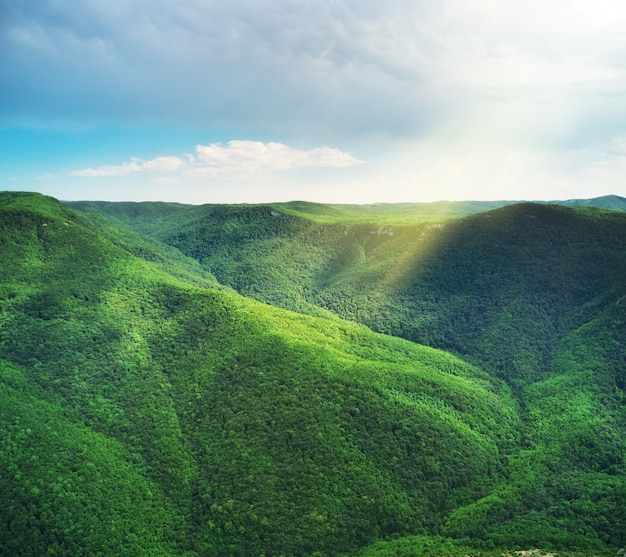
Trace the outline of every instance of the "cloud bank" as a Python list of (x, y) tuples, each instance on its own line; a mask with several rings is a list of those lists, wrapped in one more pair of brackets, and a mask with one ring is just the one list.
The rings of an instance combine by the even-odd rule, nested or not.
[(382, 5), (378, 0), (228, 2), (152, 0), (89, 1), (76, 4), (42, 0), (37, 2), (3, 1), (0, 14), (0, 50), (4, 69), (0, 77), (0, 119), (6, 122), (25, 121), (147, 123), (152, 121), (235, 128), (244, 132), (261, 128), (276, 134), (298, 132), (343, 135), (370, 133), (405, 134), (428, 133), (449, 116), (486, 105), (523, 98), (530, 103), (549, 104), (557, 119), (575, 110), (581, 117), (579, 124), (587, 129), (590, 118), (605, 118), (619, 106), (619, 122), (624, 124), (623, 103), (618, 96), (624, 91), (626, 6), (616, 0), (570, 1), (565, 4), (538, 0), (493, 2), (482, 0), (389, 0)]

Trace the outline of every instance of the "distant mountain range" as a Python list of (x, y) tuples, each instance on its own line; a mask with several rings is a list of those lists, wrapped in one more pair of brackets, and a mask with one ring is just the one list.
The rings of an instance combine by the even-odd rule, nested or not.
[[(334, 205), (325, 206), (343, 209), (354, 215), (362, 215), (375, 216), (392, 215), (396, 218), (404, 217), (408, 219), (448, 216), (461, 217), (492, 210), (510, 205), (529, 201), (510, 201), (502, 200), (500, 201), (446, 201), (414, 203), (382, 203), (366, 205)], [(615, 195), (610, 195), (589, 199), (578, 199), (555, 201), (530, 201), (538, 204), (550, 204), (574, 207), (595, 207), (613, 211), (626, 212), (626, 198)], [(320, 205), (302, 202), (292, 202), (284, 205), (297, 210), (301, 210), (303, 213), (320, 214)]]
[(605, 196), (589, 199), (577, 199), (553, 202), (552, 203), (561, 205), (574, 207), (585, 206), (596, 207), (608, 210), (626, 212), (626, 198), (614, 195)]

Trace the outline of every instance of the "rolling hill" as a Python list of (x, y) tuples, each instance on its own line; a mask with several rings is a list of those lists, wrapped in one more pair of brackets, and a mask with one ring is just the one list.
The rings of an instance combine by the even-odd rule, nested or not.
[(409, 207), (377, 209), (296, 203), (255, 206), (64, 203), (37, 194), (1, 193), (0, 198), (0, 455), (1, 494), (0, 547), (8, 555), (442, 555), (493, 554), (534, 547), (581, 555), (611, 555), (626, 544), (626, 394), (626, 249), (626, 214), (591, 208), (516, 203), (471, 215), (450, 211), (445, 219), (412, 214)]

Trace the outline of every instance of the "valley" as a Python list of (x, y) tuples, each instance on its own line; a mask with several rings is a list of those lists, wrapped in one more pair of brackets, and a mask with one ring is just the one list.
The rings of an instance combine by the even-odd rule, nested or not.
[(626, 203), (619, 197), (558, 203), (462, 203), (337, 206), (299, 202), (263, 205), (186, 205), (167, 203), (60, 202), (37, 193), (0, 193), (0, 506), (0, 546), (9, 555), (318, 556), (495, 556), (533, 548), (561, 556), (614, 556), (626, 543)]

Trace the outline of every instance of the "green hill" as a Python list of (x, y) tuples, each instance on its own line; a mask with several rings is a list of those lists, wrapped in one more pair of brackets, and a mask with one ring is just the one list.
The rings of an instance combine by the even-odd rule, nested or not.
[(626, 544), (626, 324), (626, 215), (592, 208), (514, 204), (478, 214), (435, 221), (411, 215), (408, 207), (360, 208), (297, 203), (248, 206), (74, 203), (67, 206), (38, 194), (2, 193), (0, 203), (0, 550), (9, 555), (357, 555), (493, 556), (519, 549), (542, 548), (564, 555), (612, 555)]
[(11, 555), (218, 555), (345, 554), (386, 536), (435, 531), (450, 511), (484, 496), (506, 473), (502, 464), (518, 436), (517, 408), (504, 384), (453, 356), (403, 340), (382, 336), (350, 323), (298, 315), (216, 289), (203, 288), (137, 256), (103, 236), (81, 216), (44, 196), (3, 194), (0, 207), (2, 227), (2, 328), (0, 337), (2, 433), (0, 546)]
[[(369, 223), (318, 222), (304, 216), (304, 212), (333, 216), (337, 208), (297, 202), (298, 213), (277, 211), (275, 206), (193, 206), (171, 218), (163, 203), (160, 224), (151, 230), (154, 237), (193, 258), (220, 281), (244, 295), (293, 310), (319, 314), (320, 307), (379, 331), (455, 352), (494, 369), (514, 382), (527, 380), (523, 376), (537, 374), (549, 364), (555, 342), (624, 294), (626, 216), (622, 213), (548, 205), (518, 204), (460, 219), (415, 225), (389, 226), (387, 217), (373, 214)], [(129, 218), (130, 211), (106, 203), (107, 213), (144, 232), (144, 204), (133, 204), (136, 217)], [(146, 205), (148, 215), (153, 215), (152, 204)]]
[(576, 199), (551, 203), (561, 204), (561, 205), (578, 207), (582, 206), (593, 207), (609, 210), (622, 212), (626, 212), (626, 198), (615, 195), (609, 195), (590, 199)]

